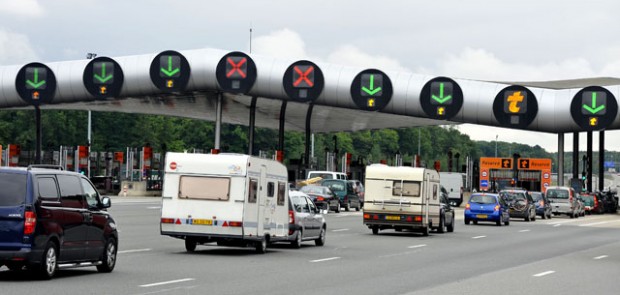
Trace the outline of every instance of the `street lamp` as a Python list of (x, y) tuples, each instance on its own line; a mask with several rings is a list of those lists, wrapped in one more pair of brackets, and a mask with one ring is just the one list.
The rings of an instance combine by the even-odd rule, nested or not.
[(496, 135), (495, 142), (495, 158), (497, 158), (497, 154), (498, 142), (498, 135)]

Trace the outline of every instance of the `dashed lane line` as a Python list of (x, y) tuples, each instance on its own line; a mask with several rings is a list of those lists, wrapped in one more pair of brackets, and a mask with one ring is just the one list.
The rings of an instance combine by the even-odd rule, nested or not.
[(190, 281), (196, 280), (193, 278), (183, 278), (185, 279), (181, 279), (169, 281), (160, 282), (148, 284), (140, 285), (140, 287), (146, 287), (144, 288), (151, 287), (152, 287), (164, 285), (178, 283)]
[(142, 252), (147, 252), (153, 250), (150, 248), (146, 248), (142, 249), (135, 249), (119, 251), (116, 253), (119, 254), (135, 253)]
[(593, 258), (594, 260), (598, 260), (603, 259), (608, 257), (608, 255), (600, 255), (602, 256), (598, 256)]
[(471, 238), (473, 239), (478, 239), (485, 238), (488, 236), (483, 236), (485, 235), (481, 236), (477, 236)]
[(535, 277), (541, 277), (551, 274), (555, 273), (555, 271), (552, 270), (548, 271), (547, 271), (532, 275)]
[(312, 260), (310, 261), (311, 263), (322, 262), (334, 260), (341, 259), (341, 257), (329, 257), (331, 258), (326, 258), (322, 259)]

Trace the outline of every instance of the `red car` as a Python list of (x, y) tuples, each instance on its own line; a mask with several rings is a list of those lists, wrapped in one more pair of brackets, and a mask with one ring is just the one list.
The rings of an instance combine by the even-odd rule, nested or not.
[(594, 213), (599, 214), (603, 214), (604, 212), (604, 208), (603, 203), (599, 201), (599, 197), (597, 195), (593, 194), (584, 194), (580, 195), (580, 197), (583, 201), (585, 206), (585, 210), (586, 214), (590, 214)]

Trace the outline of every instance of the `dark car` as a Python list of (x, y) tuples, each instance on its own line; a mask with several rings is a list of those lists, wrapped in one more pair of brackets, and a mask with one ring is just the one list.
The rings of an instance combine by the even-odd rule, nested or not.
[(328, 187), (315, 185), (307, 185), (300, 188), (300, 191), (308, 195), (312, 200), (316, 206), (327, 211), (328, 212), (332, 210), (338, 213), (340, 212), (340, 204), (338, 196), (329, 189)]
[(300, 248), (303, 241), (314, 240), (317, 246), (322, 246), (325, 244), (326, 236), (326, 222), (324, 218), (320, 213), (320, 210), (305, 193), (297, 191), (292, 191), (288, 193), (290, 198), (289, 207), (289, 237), (288, 239), (293, 247)]
[(511, 218), (524, 218), (525, 221), (535, 221), (536, 217), (536, 208), (533, 200), (531, 196), (524, 190), (514, 189), (508, 190), (503, 190), (499, 192), (500, 198), (504, 199), (510, 206), (509, 214)]
[(0, 173), (0, 266), (5, 265), (11, 270), (20, 270), (25, 267), (44, 279), (49, 279), (54, 276), (59, 266), (68, 267), (96, 266), (100, 272), (110, 272), (115, 268), (118, 240), (118, 234), (114, 220), (106, 210), (111, 204), (110, 199), (106, 197), (101, 198), (94, 186), (86, 177), (78, 173), (52, 169), (45, 169), (33, 167), (23, 168), (12, 168), (2, 167)]
[(480, 221), (488, 221), (495, 222), (497, 226), (506, 225), (510, 225), (509, 205), (500, 195), (489, 193), (473, 193), (465, 207), (464, 216), (464, 221), (467, 226), (471, 222), (476, 224)]
[(361, 210), (361, 205), (359, 197), (355, 192), (351, 183), (346, 180), (332, 179), (326, 179), (321, 182), (321, 185), (329, 188), (338, 196), (341, 207), (345, 208), (346, 211), (350, 211), (351, 208), (355, 208), (357, 212)]
[(438, 233), (444, 233), (445, 231), (449, 232), (453, 232), (455, 227), (455, 212), (450, 203), (447, 190), (442, 186), (441, 187), (440, 204), (441, 208), (440, 213), (440, 217), (441, 217), (439, 226), (436, 229)]
[(600, 194), (592, 193), (588, 193), (590, 194), (581, 194), (580, 197), (584, 203), (585, 209), (586, 214), (600, 214), (605, 213), (605, 209), (603, 203), (599, 201), (600, 197)]
[(601, 199), (600, 197), (600, 201), (603, 203), (604, 211), (607, 213), (616, 213), (618, 208), (618, 198), (615, 192), (609, 191), (604, 191), (600, 193)]
[(540, 216), (543, 219), (547, 219), (547, 218), (551, 219), (552, 214), (552, 210), (550, 202), (549, 202), (544, 193), (540, 192), (528, 192), (532, 198), (535, 204), (536, 208), (536, 215)]

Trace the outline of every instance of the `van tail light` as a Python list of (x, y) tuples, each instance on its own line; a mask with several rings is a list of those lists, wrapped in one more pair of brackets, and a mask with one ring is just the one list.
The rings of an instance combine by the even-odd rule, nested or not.
[(30, 211), (26, 211), (25, 213), (24, 230), (24, 235), (29, 235), (34, 233), (36, 225), (36, 216), (35, 212)]
[(289, 217), (289, 224), (294, 224), (295, 222), (294, 212), (291, 210), (288, 211)]
[(494, 207), (494, 211), (499, 211), (500, 209), (500, 205), (497, 205)]
[(471, 206), (468, 202), (468, 204), (466, 204), (465, 209), (468, 210), (472, 207)]

